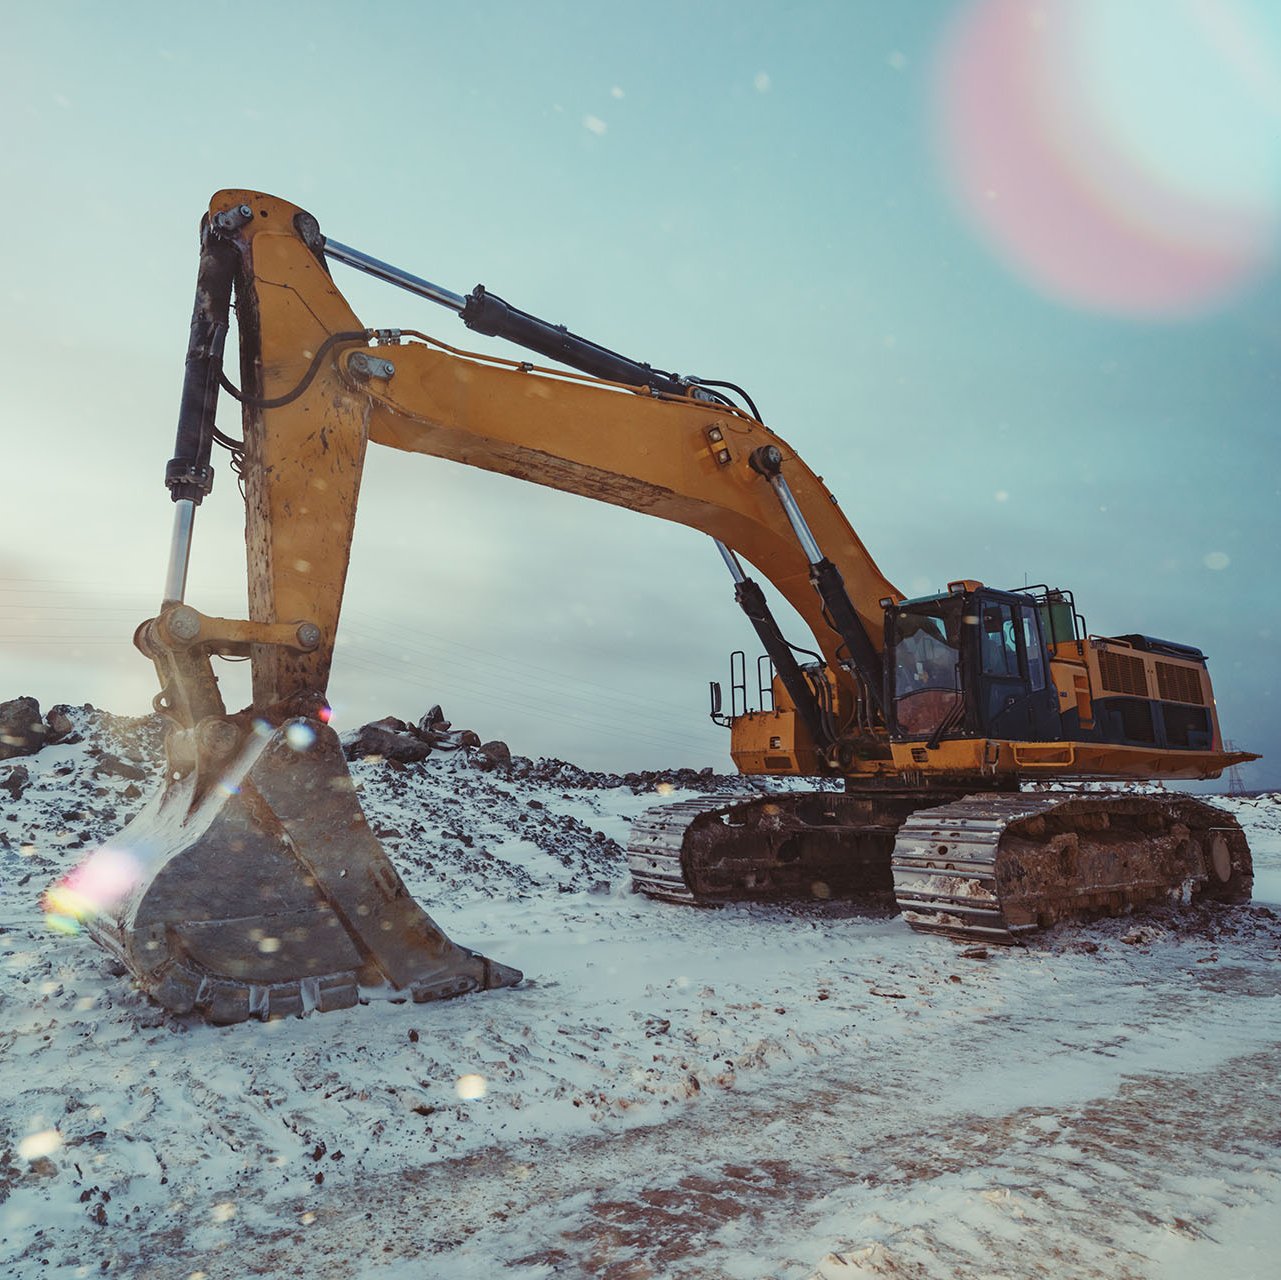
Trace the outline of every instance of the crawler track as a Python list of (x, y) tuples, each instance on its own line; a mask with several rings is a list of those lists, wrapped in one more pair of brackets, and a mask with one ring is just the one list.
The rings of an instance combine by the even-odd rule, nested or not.
[(918, 792), (889, 791), (867, 794), (832, 792), (786, 793), (752, 799), (735, 796), (709, 796), (649, 810), (634, 821), (627, 854), (634, 885), (639, 892), (668, 901), (705, 904), (735, 900), (884, 896), (888, 902), (892, 886), (890, 860), (895, 833), (906, 817), (922, 803)]
[(650, 810), (635, 821), (627, 852), (635, 889), (651, 897), (693, 905), (744, 899), (854, 897), (893, 893), (906, 921), (915, 929), (1003, 944), (1058, 921), (1125, 912), (1151, 904), (1206, 897), (1232, 902), (1249, 900), (1253, 868), (1245, 837), (1233, 817), (1190, 796), (1050, 793), (1014, 793), (945, 797), (890, 791), (870, 794), (794, 793), (748, 800), (733, 796), (704, 797)]
[(717, 813), (741, 802), (741, 798), (712, 796), (649, 809), (635, 819), (631, 828), (627, 849), (627, 858), (634, 888), (645, 895), (662, 900), (691, 904), (697, 899), (685, 879), (681, 856), (686, 833), (697, 818)]
[(1186, 796), (1024, 794), (973, 797), (911, 815), (900, 830), (893, 854), (894, 891), (906, 921), (918, 930), (1007, 943), (1021, 934), (1065, 920), (1119, 914), (1156, 903), (1205, 897), (1231, 902), (1249, 900), (1253, 866), (1244, 833), (1231, 815)]

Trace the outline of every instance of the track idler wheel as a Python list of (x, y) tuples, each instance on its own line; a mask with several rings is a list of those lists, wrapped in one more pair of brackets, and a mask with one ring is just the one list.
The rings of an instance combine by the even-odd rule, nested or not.
[(186, 734), (191, 759), (185, 768), (179, 750), (171, 750), (168, 783), (129, 826), (49, 896), (71, 904), (90, 934), (123, 961), (142, 989), (173, 1014), (196, 1012), (215, 1023), (334, 1010), (378, 995), (424, 1002), (519, 983), (521, 973), (454, 944), (413, 898), (365, 821), (336, 733), (320, 720), (300, 716), (273, 727), (243, 728), (233, 721), (210, 719)]

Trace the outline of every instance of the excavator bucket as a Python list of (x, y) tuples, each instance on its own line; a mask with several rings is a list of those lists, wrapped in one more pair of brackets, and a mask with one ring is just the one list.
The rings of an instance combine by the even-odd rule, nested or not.
[(50, 912), (80, 919), (89, 933), (126, 965), (142, 989), (177, 1015), (197, 1011), (215, 1024), (327, 1011), (379, 996), (427, 1001), (516, 984), (522, 974), (453, 943), (413, 899), (366, 822), (336, 734), (320, 721), (303, 716), (273, 728), (261, 723), (238, 738), (216, 768), (210, 763), (220, 752), (199, 751), (191, 768), (172, 768), (166, 785), (127, 828), (49, 895)]

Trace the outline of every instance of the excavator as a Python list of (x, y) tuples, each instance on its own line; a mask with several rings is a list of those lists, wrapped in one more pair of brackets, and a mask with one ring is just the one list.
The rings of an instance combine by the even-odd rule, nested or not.
[[(164, 479), (176, 506), (162, 606), (134, 635), (161, 684), (154, 705), (169, 720), (164, 786), (109, 847), (109, 884), (84, 924), (163, 1008), (222, 1024), (345, 1008), (378, 996), (423, 1002), (519, 983), (522, 974), (452, 941), (409, 893), (363, 815), (325, 699), (368, 443), (451, 460), (684, 524), (712, 537), (762, 649), (759, 707), (747, 708), (744, 655), (736, 654), (729, 712), (713, 682), (711, 716), (731, 731), (731, 755), (740, 773), (828, 780), (818, 789), (698, 799), (657, 807), (635, 821), (627, 855), (637, 891), (679, 903), (890, 892), (914, 929), (1006, 943), (1032, 929), (1177, 899), (1249, 900), (1253, 872), (1247, 840), (1233, 817), (1187, 794), (1112, 787), (1135, 780), (1212, 778), (1253, 754), (1225, 749), (1202, 651), (1142, 634), (1092, 636), (1069, 591), (1047, 586), (1002, 590), (959, 578), (938, 594), (908, 600), (881, 573), (823, 481), (765, 424), (740, 386), (657, 370), (517, 308), (481, 286), (463, 296), (325, 236), (310, 212), (254, 190), (221, 190), (201, 221), (199, 266), (175, 448)], [(196, 509), (213, 488), (213, 446), (227, 448), (245, 497), (248, 619), (207, 615), (184, 600)], [(472, 331), (511, 342), (562, 367), (465, 352), (419, 331), (365, 327), (334, 284), (332, 264), (359, 270), (454, 311)], [(249, 659), (252, 705), (229, 713), (212, 667), (213, 657)], [(811, 633), (813, 649), (787, 641), (749, 564), (794, 608)], [(244, 436), (228, 436), (215, 423), (220, 392), (240, 401)], [(233, 307), (239, 341), (238, 386), (223, 366)], [(1078, 789), (1026, 789), (1027, 782), (1090, 783)]]

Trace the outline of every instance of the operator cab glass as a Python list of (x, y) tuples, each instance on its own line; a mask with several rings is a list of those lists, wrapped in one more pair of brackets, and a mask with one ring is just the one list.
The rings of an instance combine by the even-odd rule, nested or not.
[(963, 706), (962, 653), (962, 596), (950, 595), (904, 603), (887, 617), (893, 656), (893, 700), (900, 733), (908, 737), (931, 737), (946, 720), (954, 719)]
[(886, 611), (887, 674), (897, 736), (909, 739), (941, 740), (948, 737), (979, 736), (1021, 741), (1055, 740), (1061, 732), (1056, 695), (1048, 676), (1048, 658), (1040, 611), (1033, 597), (985, 588), (902, 602)]

